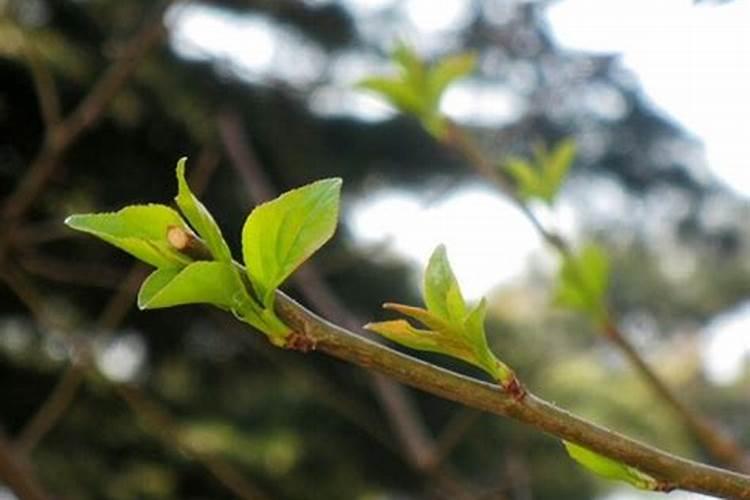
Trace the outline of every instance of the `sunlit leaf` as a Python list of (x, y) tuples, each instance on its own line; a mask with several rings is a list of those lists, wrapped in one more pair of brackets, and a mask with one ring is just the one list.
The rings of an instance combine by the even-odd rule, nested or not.
[(176, 171), (178, 183), (178, 193), (175, 199), (176, 203), (189, 222), (208, 247), (215, 259), (224, 262), (231, 262), (232, 259), (230, 250), (221, 233), (220, 229), (212, 216), (202, 203), (195, 196), (190, 189), (185, 178), (185, 169), (186, 157), (179, 160)]
[(515, 180), (519, 195), (522, 199), (527, 200), (538, 196), (541, 191), (541, 185), (540, 175), (536, 168), (525, 161), (517, 158), (512, 158), (506, 162), (506, 170), (511, 176)]
[(174, 225), (190, 231), (178, 213), (167, 206), (154, 204), (129, 206), (117, 212), (72, 215), (64, 221), (71, 228), (94, 235), (147, 263), (158, 268), (181, 267), (190, 262), (189, 258), (173, 249), (166, 239), (167, 230)]
[(472, 54), (462, 54), (445, 58), (430, 66), (421, 59), (413, 48), (403, 43), (398, 45), (392, 54), (392, 59), (400, 67), (400, 73), (392, 77), (371, 77), (360, 82), (359, 87), (378, 93), (387, 101), (402, 112), (412, 115), (419, 119), (425, 129), (434, 136), (441, 137), (445, 134), (448, 122), (439, 109), (441, 99), (446, 89), (451, 83), (472, 71), (476, 63), (476, 57)]
[(534, 150), (534, 156), (533, 163), (519, 158), (512, 158), (506, 161), (505, 169), (515, 181), (518, 189), (518, 194), (523, 200), (538, 199), (550, 205), (555, 201), (573, 163), (576, 150), (575, 143), (571, 140), (564, 140), (557, 144), (550, 153), (542, 146), (537, 146)]
[(266, 307), (270, 307), (273, 301), (275, 289), (300, 265), (325, 243), (334, 233), (337, 223), (341, 183), (341, 179), (334, 178), (319, 181), (287, 192), (279, 197), (255, 208), (248, 217), (243, 228), (242, 237), (243, 253), (246, 269), (257, 295)]
[(405, 320), (396, 320), (367, 324), (366, 328), (402, 345), (415, 349), (445, 354), (464, 361), (484, 370), (501, 383), (508, 383), (513, 376), (513, 372), (495, 357), (488, 346), (484, 325), (487, 303), (484, 299), (469, 312), (447, 258), (445, 247), (441, 245), (432, 254), (425, 274), (424, 297), (427, 309), (399, 304), (389, 303), (383, 304), (385, 309), (394, 310), (419, 322), (425, 329), (415, 327)]
[(658, 489), (659, 483), (655, 478), (633, 467), (601, 455), (581, 446), (566, 441), (562, 441), (570, 457), (587, 469), (596, 474), (607, 479), (623, 481), (630, 484), (635, 487), (640, 489), (653, 491)]
[(173, 269), (160, 269), (151, 274), (142, 284), (138, 297), (138, 305), (140, 309), (155, 309), (195, 303), (207, 303), (229, 310), (233, 306), (236, 294), (240, 292), (242, 285), (232, 268), (232, 264), (221, 262), (200, 261), (192, 263), (181, 270)]
[(608, 289), (610, 269), (608, 257), (600, 246), (593, 244), (588, 244), (577, 254), (569, 256), (563, 260), (559, 273), (555, 301), (559, 305), (590, 314), (595, 319), (600, 319), (605, 313), (605, 297)]
[(547, 156), (543, 170), (544, 184), (544, 199), (549, 203), (553, 202), (561, 188), (573, 163), (576, 152), (576, 146), (573, 140), (569, 139), (559, 142), (556, 146)]
[(471, 53), (467, 53), (447, 57), (439, 61), (429, 70), (428, 79), (430, 101), (434, 107), (438, 107), (443, 94), (450, 84), (472, 72), (476, 66), (477, 58), (475, 54)]
[(428, 310), (447, 321), (462, 323), (466, 315), (466, 305), (460, 291), (458, 283), (448, 261), (445, 246), (440, 244), (433, 253), (429, 261), (425, 274), (423, 289), (423, 297)]
[(425, 108), (425, 104), (424, 97), (420, 95), (417, 91), (400, 80), (382, 77), (374, 77), (362, 80), (357, 84), (360, 88), (369, 90), (381, 95), (388, 102), (397, 109), (405, 113), (421, 116), (424, 112)]

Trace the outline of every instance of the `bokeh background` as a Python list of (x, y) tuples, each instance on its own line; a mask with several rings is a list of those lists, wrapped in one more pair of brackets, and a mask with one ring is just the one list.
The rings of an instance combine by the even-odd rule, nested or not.
[[(570, 136), (579, 149), (572, 173), (555, 208), (534, 207), (540, 217), (578, 243), (594, 239), (608, 250), (614, 268), (609, 300), (630, 340), (682, 397), (750, 447), (750, 258), (748, 220), (747, 118), (750, 114), (750, 5), (746, 2), (595, 0), (228, 0), (163, 3), (131, 0), (0, 0), (0, 432), (0, 451), (15, 458), (19, 471), (59, 499), (189, 499), (222, 498), (339, 499), (640, 499), (652, 496), (594, 478), (569, 460), (558, 442), (513, 422), (479, 414), (323, 357), (279, 351), (232, 318), (199, 306), (138, 313), (133, 297), (147, 270), (113, 248), (65, 229), (61, 222), (69, 213), (111, 210), (136, 202), (169, 202), (175, 193), (174, 162), (187, 154), (193, 181), (237, 252), (241, 225), (254, 202), (320, 177), (345, 178), (342, 222), (336, 237), (286, 289), (302, 302), (351, 328), (386, 316), (379, 308), (384, 300), (419, 304), (419, 284), (426, 259), (437, 243), (444, 243), (468, 298), (490, 298), (489, 332), (494, 349), (534, 391), (583, 416), (678, 454), (709, 461), (668, 409), (585, 319), (549, 304), (558, 261), (516, 209), (457, 155), (436, 143), (415, 121), (355, 87), (361, 78), (394, 72), (388, 56), (398, 41), (406, 41), (428, 60), (471, 49), (479, 56), (477, 71), (448, 90), (440, 108), (472, 134), (488, 158), (498, 162)], [(444, 358), (421, 356), (459, 371), (482, 376)], [(0, 485), (2, 500), (20, 494)]]

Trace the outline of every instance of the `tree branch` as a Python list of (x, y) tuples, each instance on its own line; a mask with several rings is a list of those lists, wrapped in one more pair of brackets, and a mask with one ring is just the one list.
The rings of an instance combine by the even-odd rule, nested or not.
[[(688, 430), (711, 455), (721, 463), (744, 472), (750, 472), (750, 458), (734, 439), (715, 423), (702, 415), (682, 401), (638, 352), (619, 328), (612, 312), (608, 311), (608, 316), (601, 326), (602, 336), (619, 349), (626, 358), (661, 400), (669, 405)], [(513, 202), (546, 242), (556, 250), (565, 259), (572, 257), (570, 244), (561, 235), (546, 228), (518, 195), (516, 191), (499, 172), (497, 166), (488, 161), (467, 134), (457, 125), (450, 123), (446, 137), (442, 140), (445, 144), (463, 156), (477, 173), (492, 183)]]
[(4, 436), (0, 436), (0, 482), (6, 484), (20, 500), (51, 500), (51, 496), (47, 494), (28, 470), (28, 466), (20, 461), (17, 457), (17, 452), (6, 440)]
[(386, 375), (408, 385), (462, 404), (524, 423), (558, 438), (578, 444), (598, 453), (632, 466), (655, 477), (665, 490), (676, 488), (694, 492), (742, 500), (750, 499), (750, 476), (744, 475), (680, 458), (584, 420), (530, 393), (521, 399), (510, 397), (499, 386), (470, 378), (421, 361), (364, 338), (322, 319), (279, 291), (277, 297), (277, 313), (295, 332), (300, 332), (314, 342), (318, 351)]

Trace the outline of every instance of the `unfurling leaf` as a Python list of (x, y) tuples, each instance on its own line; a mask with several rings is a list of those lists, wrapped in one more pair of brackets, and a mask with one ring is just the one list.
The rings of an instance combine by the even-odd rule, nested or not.
[(581, 446), (563, 440), (563, 443), (569, 456), (581, 465), (596, 474), (607, 479), (623, 481), (637, 488), (645, 490), (655, 491), (659, 489), (659, 482), (651, 476), (633, 467), (601, 455)]
[(178, 183), (178, 193), (175, 199), (178, 206), (189, 222), (208, 247), (215, 260), (226, 262), (231, 262), (232, 259), (230, 250), (219, 228), (211, 214), (201, 202), (195, 196), (190, 189), (185, 178), (185, 168), (186, 158), (183, 158), (178, 161), (176, 172)]
[(452, 82), (470, 73), (476, 65), (476, 56), (472, 54), (462, 54), (448, 57), (430, 65), (420, 59), (412, 48), (404, 44), (399, 44), (392, 54), (392, 59), (399, 67), (399, 74), (392, 77), (373, 77), (362, 80), (357, 86), (378, 93), (393, 106), (404, 113), (412, 115), (419, 119), (426, 130), (440, 139), (444, 134), (447, 124), (439, 109), (441, 99), (445, 91)]
[(65, 221), (66, 225), (74, 229), (94, 235), (157, 268), (179, 268), (188, 264), (191, 259), (175, 250), (166, 239), (168, 229), (175, 226), (190, 231), (178, 213), (168, 206), (155, 204), (128, 206), (117, 212), (71, 215)]
[(525, 200), (538, 199), (549, 205), (553, 204), (566, 178), (575, 156), (575, 143), (571, 140), (564, 140), (557, 144), (553, 150), (549, 152), (542, 146), (535, 149), (534, 158), (531, 162), (517, 158), (510, 158), (505, 165), (506, 170), (515, 181), (521, 198)]
[(601, 320), (606, 314), (605, 296), (609, 285), (609, 261), (607, 255), (600, 246), (593, 244), (588, 244), (577, 254), (569, 256), (563, 260), (558, 276), (558, 281), (555, 296), (555, 303), (562, 306), (589, 314), (595, 320)]
[(333, 178), (319, 181), (287, 192), (275, 199), (256, 207), (247, 218), (242, 231), (243, 256), (246, 269), (257, 296), (265, 307), (270, 309), (273, 303), (275, 289), (298, 267), (333, 236), (336, 227), (338, 215), (341, 183), (341, 179)]
[(385, 309), (394, 310), (419, 322), (425, 329), (415, 327), (406, 320), (399, 320), (371, 323), (364, 327), (392, 341), (414, 349), (445, 354), (462, 360), (482, 369), (503, 385), (509, 384), (514, 381), (515, 376), (510, 368), (496, 358), (489, 348), (484, 327), (486, 304), (484, 298), (473, 310), (468, 310), (457, 281), (448, 261), (445, 249), (441, 244), (432, 254), (425, 275), (423, 294), (427, 309), (399, 304), (389, 303), (383, 304)]

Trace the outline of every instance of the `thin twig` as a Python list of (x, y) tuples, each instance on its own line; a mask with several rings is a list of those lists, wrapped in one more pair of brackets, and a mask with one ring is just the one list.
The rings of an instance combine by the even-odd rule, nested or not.
[[(98, 120), (116, 95), (133, 74), (144, 57), (164, 36), (163, 15), (171, 2), (161, 1), (144, 25), (125, 46), (120, 57), (112, 64), (75, 109), (61, 121), (52, 121), (55, 125), (46, 131), (44, 143), (13, 192), (4, 202), (0, 210), (0, 218), (5, 222), (8, 233), (12, 233), (18, 221), (34, 201), (58, 166), (60, 158), (67, 148)], [(40, 93), (40, 101), (49, 99)], [(0, 251), (5, 252), (6, 241)]]
[(164, 409), (148, 398), (137, 386), (125, 384), (113, 384), (113, 389), (128, 405), (136, 416), (144, 421), (146, 429), (151, 428), (156, 435), (168, 446), (180, 450), (195, 461), (201, 464), (223, 485), (239, 498), (246, 500), (262, 500), (268, 498), (259, 488), (249, 482), (230, 464), (217, 455), (205, 452), (184, 439), (179, 433), (179, 425)]
[(123, 280), (125, 270), (108, 267), (98, 263), (93, 266), (89, 263), (85, 262), (58, 259), (49, 255), (43, 255), (30, 252), (17, 255), (18, 263), (29, 274), (41, 277), (51, 281), (69, 284), (95, 287), (107, 289), (116, 289)]
[[(690, 432), (707, 451), (721, 463), (741, 471), (750, 472), (750, 458), (737, 442), (714, 422), (706, 418), (682, 401), (637, 351), (618, 327), (612, 313), (608, 311), (609, 317), (601, 323), (602, 335), (619, 349), (630, 363), (658, 396), (669, 405)], [(486, 159), (477, 146), (464, 131), (454, 124), (450, 124), (449, 131), (444, 140), (445, 144), (460, 153), (477, 172), (492, 183), (512, 201), (539, 233), (545, 241), (557, 251), (564, 260), (571, 257), (571, 246), (561, 235), (547, 229), (518, 195), (516, 191), (499, 172), (498, 168)]]
[(239, 339), (241, 343), (255, 354), (260, 356), (280, 370), (288, 379), (306, 390), (314, 390), (316, 402), (330, 409), (336, 413), (343, 419), (362, 431), (388, 451), (397, 454), (397, 450), (388, 433), (383, 430), (382, 421), (367, 407), (358, 403), (356, 399), (341, 393), (340, 389), (334, 386), (324, 377), (306, 363), (296, 362), (284, 353), (274, 348), (257, 335), (249, 335), (243, 324), (237, 322), (227, 315), (211, 307), (210, 315), (221, 331), (232, 335), (234, 339)]
[[(28, 454), (67, 412), (84, 380), (85, 371), (74, 362), (67, 369), (46, 400), (24, 426), (16, 439), (17, 448)], [(131, 268), (118, 289), (103, 308), (95, 322), (95, 332), (108, 331), (117, 327), (132, 307), (134, 296), (149, 269), (141, 263), (136, 263)], [(211, 147), (203, 150), (194, 170), (191, 180), (197, 193), (201, 193), (218, 164), (218, 157)], [(81, 353), (80, 360), (86, 360), (87, 353)]]
[[(0, 480), (4, 480), (21, 500), (43, 500), (51, 497), (41, 495), (42, 491), (40, 486), (35, 484), (33, 477), (18, 457), (28, 457), (31, 450), (69, 409), (79, 388), (87, 375), (96, 372), (88, 356), (91, 350), (89, 341), (83, 350), (80, 346), (73, 346), (74, 350), (81, 351), (80, 359), (66, 370), (51, 394), (40, 409), (29, 422), (13, 445), (4, 446), (4, 439), (0, 435)], [(224, 486), (240, 498), (248, 500), (261, 500), (267, 498), (260, 490), (245, 479), (228, 463), (219, 457), (204, 452), (185, 442), (174, 430), (178, 428), (165, 411), (161, 410), (158, 404), (150, 400), (135, 386), (118, 383), (103, 379), (109, 382), (113, 389), (148, 426), (155, 428), (164, 442), (169, 446), (178, 449), (203, 466)], [(144, 276), (134, 276), (141, 273), (134, 273), (133, 283), (130, 283), (129, 302), (132, 302), (132, 285), (141, 282)], [(101, 317), (120, 322), (112, 313), (107, 314), (106, 309)], [(32, 295), (26, 294), (19, 298), (26, 301), (31, 297), (40, 297), (36, 291)], [(12, 290), (19, 291), (16, 286)], [(112, 302), (118, 302), (117, 298)]]
[(11, 444), (7, 442), (4, 436), (0, 435), (0, 483), (6, 484), (19, 500), (51, 500), (53, 497), (47, 493), (32, 473), (29, 466), (23, 460), (19, 459), (18, 453)]
[(38, 50), (30, 41), (26, 40), (24, 47), (24, 52), (31, 72), (32, 78), (39, 101), (41, 114), (45, 125), (46, 130), (52, 130), (59, 122), (61, 118), (61, 108), (58, 94), (54, 79), (49, 69), (41, 60)]

